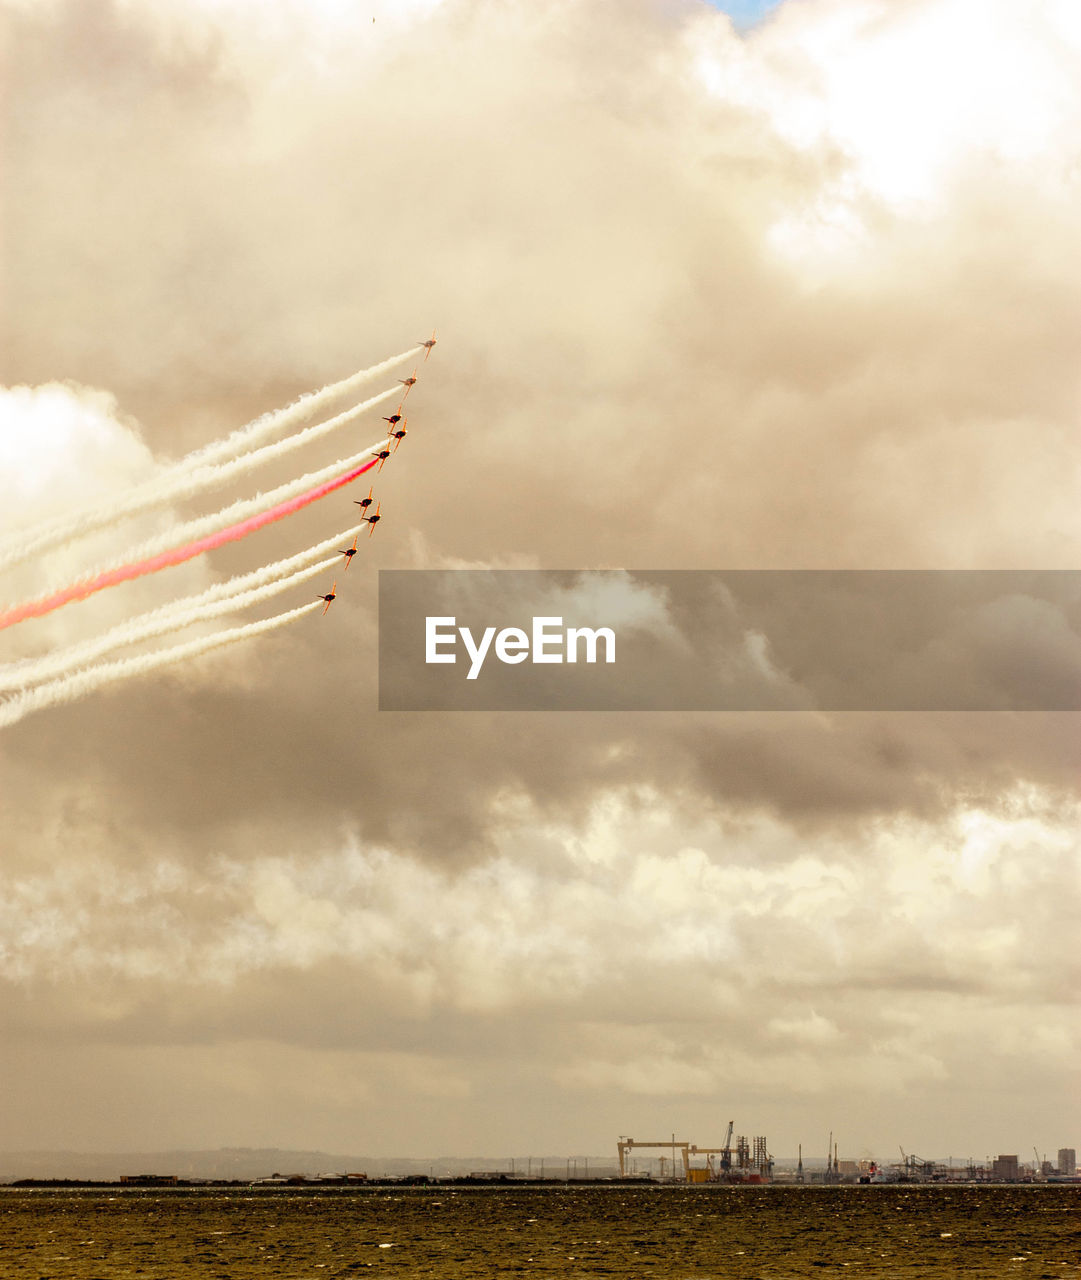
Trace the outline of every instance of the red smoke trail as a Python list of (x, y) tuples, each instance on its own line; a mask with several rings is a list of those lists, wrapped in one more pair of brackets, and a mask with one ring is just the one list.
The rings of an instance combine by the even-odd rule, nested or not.
[(377, 457), (347, 472), (254, 516), (199, 539), (141, 561), (109, 570), (95, 577), (72, 585), (52, 595), (17, 606), (0, 615), (0, 630), (28, 618), (42, 616), (72, 601), (83, 599), (103, 589), (186, 561), (204, 552), (244, 537), (267, 524), (283, 518), (344, 486), (376, 465)]

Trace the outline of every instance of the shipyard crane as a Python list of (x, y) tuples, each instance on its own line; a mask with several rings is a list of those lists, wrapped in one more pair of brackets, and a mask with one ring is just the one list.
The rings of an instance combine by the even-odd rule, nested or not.
[(899, 1147), (903, 1160), (904, 1177), (911, 1180), (933, 1180), (935, 1176), (935, 1161), (923, 1158), (915, 1154), (907, 1155), (902, 1147)]
[(705, 1156), (709, 1173), (711, 1179), (716, 1179), (716, 1174), (713, 1159), (714, 1155), (723, 1155), (725, 1149), (720, 1147), (716, 1148), (706, 1148), (691, 1144), (688, 1150), (690, 1156), (700, 1155)]
[(734, 1120), (729, 1120), (724, 1143), (722, 1150), (721, 1167), (724, 1172), (728, 1172), (731, 1167), (731, 1144), (734, 1128)]
[(673, 1177), (675, 1168), (675, 1154), (677, 1150), (681, 1153), (685, 1178), (689, 1168), (689, 1143), (677, 1141), (674, 1136), (670, 1139), (665, 1141), (637, 1141), (632, 1138), (620, 1138), (617, 1144), (620, 1178), (625, 1177), (625, 1164), (626, 1154), (634, 1148), (661, 1148), (672, 1153), (673, 1165)]
[[(747, 1139), (741, 1136), (737, 1139), (735, 1164), (737, 1169), (744, 1172), (753, 1170), (764, 1177), (772, 1177), (773, 1165), (773, 1158), (767, 1150), (767, 1139), (763, 1136), (755, 1136), (753, 1156)], [(719, 1180), (714, 1164), (714, 1156), (721, 1156), (723, 1175), (731, 1173), (732, 1160), (731, 1133), (728, 1133), (725, 1147), (707, 1148), (692, 1144), (688, 1148), (689, 1157), (705, 1156), (711, 1180)], [(727, 1165), (723, 1162), (727, 1157)]]

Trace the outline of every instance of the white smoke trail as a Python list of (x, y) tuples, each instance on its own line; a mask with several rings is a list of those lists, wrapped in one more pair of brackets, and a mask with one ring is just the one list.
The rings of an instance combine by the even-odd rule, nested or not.
[(109, 684), (137, 676), (283, 626), (305, 614), (323, 606), (317, 600), (268, 619), (223, 631), (146, 655), (96, 666), (61, 679), (49, 682), (0, 702), (0, 727), (10, 726), (33, 712), (55, 705), (70, 703)]
[(281, 485), (265, 494), (260, 493), (253, 498), (239, 500), (216, 512), (184, 523), (125, 553), (123, 559), (84, 573), (83, 578), (88, 580), (122, 566), (146, 559), (239, 523), (339, 476), (379, 452), (386, 443), (386, 436), (355, 454)]
[(199, 594), (166, 604), (154, 612), (166, 613), (182, 608), (192, 608), (259, 587), (292, 572), (312, 559), (324, 554), (342, 542), (354, 537), (365, 529), (365, 523), (360, 523), (303, 551), (260, 568), (213, 585)]
[(204, 491), (219, 487), (236, 477), (278, 458), (339, 428), (369, 409), (398, 394), (397, 388), (390, 388), (333, 417), (277, 442), (224, 462), (191, 469), (186, 467), (174, 468), (119, 497), (82, 510), (79, 514), (36, 527), (19, 542), (10, 542), (0, 550), (0, 571), (73, 539), (99, 530), (122, 520), (176, 501), (189, 499)]
[(303, 396), (292, 405), (263, 416), (228, 436), (188, 455), (176, 465), (187, 470), (216, 462), (235, 455), (239, 450), (255, 444), (271, 435), (291, 427), (318, 409), (329, 400), (351, 391), (364, 382), (380, 375), (415, 355), (422, 344), (418, 344), (393, 357), (320, 390)]
[[(376, 377), (415, 355), (420, 344), (377, 364), (301, 397), (291, 405), (264, 415), (227, 436), (187, 455), (129, 495), (134, 505), (144, 491), (153, 493), (173, 478), (216, 465), (268, 437), (291, 427), (319, 409), (326, 402), (353, 390), (364, 382)], [(90, 532), (110, 523), (118, 505), (106, 502), (91, 505), (59, 518), (43, 521), (29, 530), (0, 543), (0, 569), (6, 568), (71, 537)], [(124, 503), (123, 515), (131, 515), (145, 508)], [(393, 389), (364, 404), (365, 408), (395, 394)], [(149, 505), (158, 505), (157, 498), (152, 498)], [(362, 411), (358, 405), (350, 414)], [(330, 419), (337, 426), (342, 422)]]
[[(126, 621), (95, 637), (43, 657), (0, 668), (0, 691), (21, 690), (79, 668), (113, 650), (178, 630), (188, 625), (250, 606), (337, 566), (339, 557), (333, 556), (283, 576), (277, 575), (271, 581), (245, 589), (243, 578), (255, 578), (267, 572), (263, 570), (215, 586), (200, 594), (176, 601)], [(310, 558), (310, 551), (290, 559)], [(361, 526), (345, 535), (350, 538)], [(320, 550), (328, 550), (328, 544), (321, 544)]]

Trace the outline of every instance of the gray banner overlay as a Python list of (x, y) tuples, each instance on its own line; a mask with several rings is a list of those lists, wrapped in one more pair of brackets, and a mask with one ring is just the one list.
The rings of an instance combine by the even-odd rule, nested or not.
[(1081, 710), (1081, 573), (1070, 571), (886, 571), (382, 570), (379, 575), (379, 707), (387, 710)]

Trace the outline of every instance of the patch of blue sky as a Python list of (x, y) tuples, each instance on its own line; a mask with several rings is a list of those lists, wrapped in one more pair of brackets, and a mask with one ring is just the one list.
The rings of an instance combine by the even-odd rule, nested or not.
[(746, 29), (758, 23), (780, 4), (783, 0), (705, 0), (713, 7), (729, 15), (738, 29)]

